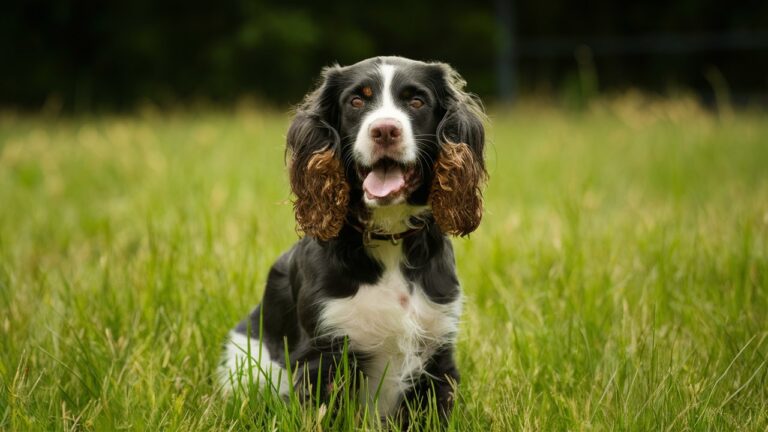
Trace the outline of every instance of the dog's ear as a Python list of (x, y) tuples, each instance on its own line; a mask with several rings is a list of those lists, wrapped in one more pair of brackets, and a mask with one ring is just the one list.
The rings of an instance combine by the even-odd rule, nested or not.
[(287, 151), (289, 155), (289, 176), (291, 188), (295, 198), (293, 205), (298, 229), (305, 234), (323, 240), (329, 240), (337, 236), (343, 225), (349, 201), (349, 188), (340, 157), (341, 151), (338, 131), (339, 123), (338, 91), (341, 69), (337, 66), (326, 68), (323, 72), (320, 84), (313, 92), (309, 93), (298, 107), (287, 135)]
[(474, 231), (481, 221), (483, 210), (482, 190), (487, 177), (484, 158), (484, 146), (485, 138), (483, 109), (477, 98), (464, 90), (466, 83), (454, 69), (444, 64), (435, 64), (440, 81), (436, 87), (439, 101), (445, 113), (437, 128), (436, 134), (439, 145), (439, 152), (435, 165), (429, 200), (435, 220), (442, 232), (452, 235), (464, 236)]

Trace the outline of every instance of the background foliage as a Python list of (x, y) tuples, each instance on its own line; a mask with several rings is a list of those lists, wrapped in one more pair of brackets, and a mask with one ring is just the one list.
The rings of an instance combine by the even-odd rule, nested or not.
[[(322, 66), (334, 62), (348, 64), (373, 55), (397, 54), (422, 59), (436, 59), (453, 63), (471, 83), (471, 89), (487, 99), (499, 92), (497, 64), (505, 36), (498, 13), (503, 0), (466, 2), (457, 0), (365, 2), (346, 0), (327, 2), (310, 1), (238, 0), (213, 3), (201, 0), (169, 1), (25, 0), (3, 5), (0, 15), (0, 104), (38, 108), (46, 104), (78, 111), (107, 107), (126, 108), (145, 101), (164, 104), (199, 100), (230, 101), (244, 94), (277, 103), (295, 103), (306, 92)], [(586, 70), (602, 91), (634, 86), (668, 93), (677, 88), (693, 89), (710, 99), (714, 82), (723, 82), (744, 99), (766, 100), (768, 81), (768, 3), (761, 1), (723, 2), (714, 0), (622, 2), (606, 0), (569, 2), (544, 0), (535, 2), (521, 1), (511, 5), (513, 46), (517, 75), (515, 80), (522, 92), (571, 93), (582, 84)], [(583, 43), (588, 51), (576, 49)]]

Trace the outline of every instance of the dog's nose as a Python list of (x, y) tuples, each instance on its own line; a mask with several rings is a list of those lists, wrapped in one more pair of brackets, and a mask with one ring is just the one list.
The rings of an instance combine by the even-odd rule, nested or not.
[(386, 147), (395, 144), (399, 141), (402, 134), (402, 125), (398, 120), (391, 118), (376, 119), (371, 125), (370, 130), (370, 136), (374, 141), (375, 143)]

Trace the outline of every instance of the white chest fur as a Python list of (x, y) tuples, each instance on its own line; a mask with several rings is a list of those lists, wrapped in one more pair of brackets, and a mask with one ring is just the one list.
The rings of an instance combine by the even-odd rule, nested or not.
[(377, 408), (381, 414), (391, 414), (397, 409), (402, 394), (424, 371), (425, 364), (440, 346), (451, 342), (456, 333), (461, 309), (461, 297), (449, 304), (438, 304), (431, 301), (419, 286), (409, 283), (400, 270), (401, 246), (378, 241), (377, 247), (373, 251), (385, 268), (382, 278), (375, 285), (362, 285), (355, 296), (327, 301), (321, 314), (320, 329), (322, 334), (349, 338), (351, 350), (364, 353), (370, 357), (363, 366), (368, 380), (365, 391), (370, 404), (378, 390)]

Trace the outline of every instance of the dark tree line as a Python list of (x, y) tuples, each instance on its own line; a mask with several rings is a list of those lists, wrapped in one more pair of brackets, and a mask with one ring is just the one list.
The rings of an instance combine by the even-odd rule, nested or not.
[[(154, 0), (107, 1), (99, 0), (17, 0), (0, 8), (0, 104), (37, 108), (52, 96), (62, 101), (66, 109), (128, 108), (145, 99), (164, 104), (201, 99), (222, 103), (249, 94), (279, 104), (296, 102), (310, 87), (321, 66), (334, 62), (346, 64), (374, 55), (393, 54), (452, 62), (468, 80), (472, 90), (490, 99), (506, 88), (508, 72), (522, 93), (542, 89), (556, 93), (578, 81), (580, 64), (591, 68), (601, 91), (636, 86), (657, 92), (680, 86), (708, 94), (708, 71), (716, 70), (736, 94), (757, 95), (768, 94), (768, 1), (724, 2), (709, 0), (622, 2), (608, 0), (578, 1), (517, 1), (503, 9), (499, 1), (397, 1), (375, 2), (342, 0), (333, 2), (252, 0), (248, 1)], [(498, 10), (508, 10), (513, 20), (499, 19)]]

